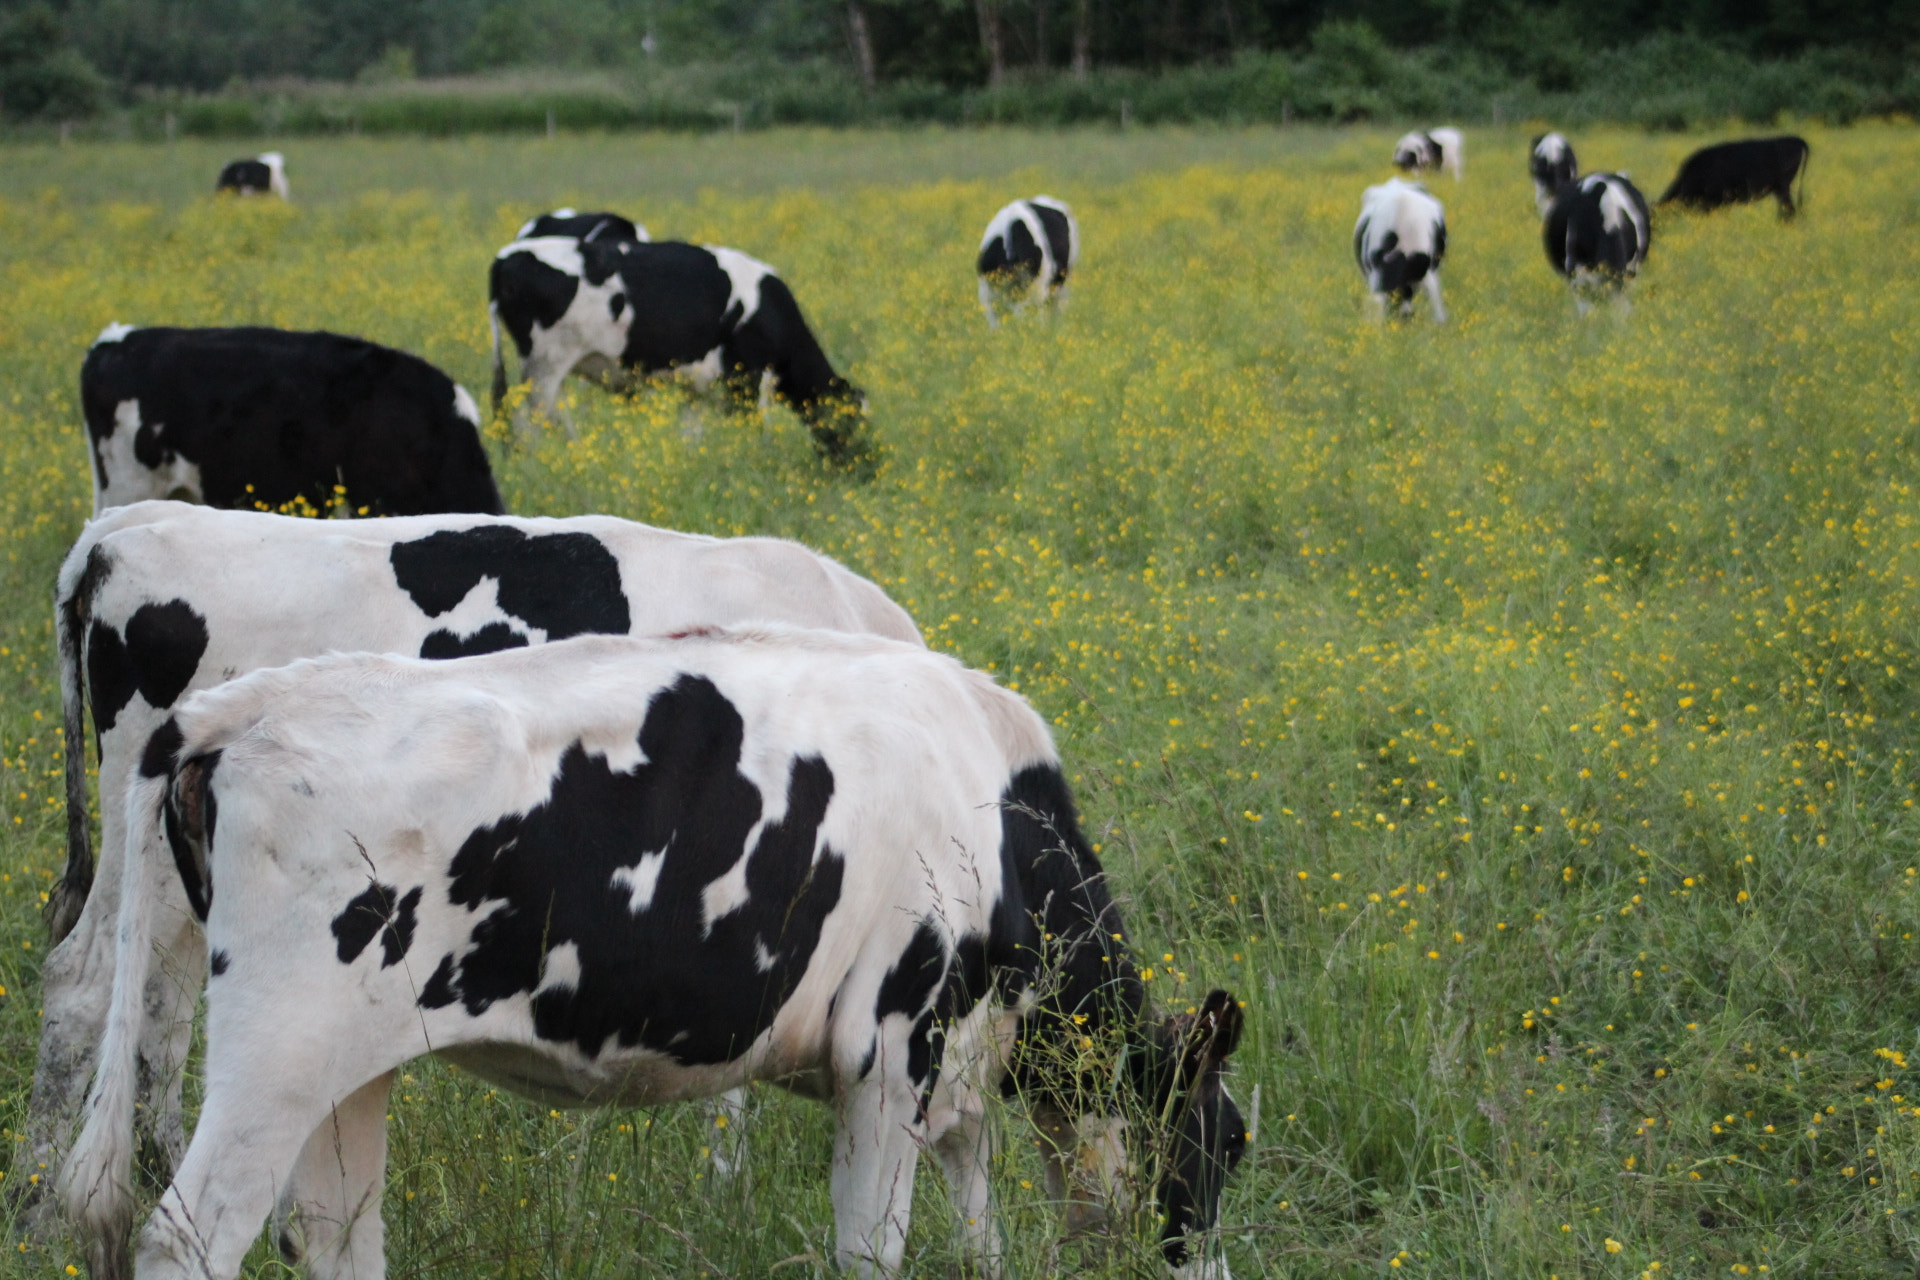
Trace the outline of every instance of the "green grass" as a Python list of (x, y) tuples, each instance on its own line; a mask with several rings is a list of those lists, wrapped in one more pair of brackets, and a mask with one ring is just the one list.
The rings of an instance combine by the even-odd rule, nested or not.
[[(1262, 1097), (1257, 1144), (1227, 1203), (1228, 1251), (1239, 1276), (1888, 1276), (1914, 1273), (1920, 1126), (1907, 1058), (1920, 1051), (1920, 820), (1915, 819), (1915, 625), (1920, 616), (1920, 253), (1909, 127), (1815, 131), (1807, 212), (1787, 227), (1762, 208), (1661, 219), (1633, 307), (1580, 321), (1542, 256), (1523, 164), (1528, 129), (1469, 132), (1466, 183), (1435, 182), (1450, 220), (1449, 327), (1367, 325), (1347, 247), (1361, 187), (1383, 176), (1386, 130), (810, 133), (289, 145), (295, 207), (202, 199), (227, 144), (7, 148), (12, 200), (0, 207), (0, 478), (12, 500), (0, 529), (0, 874), (0, 1124), (15, 1126), (32, 1065), (38, 896), (62, 854), (48, 595), (53, 567), (88, 506), (72, 380), (86, 342), (108, 320), (338, 327), (406, 347), (485, 385), (484, 265), (526, 214), (560, 202), (621, 208), (665, 235), (738, 245), (783, 269), (836, 362), (871, 394), (883, 466), (865, 485), (820, 470), (795, 419), (730, 420), (669, 390), (623, 399), (579, 388), (580, 440), (492, 441), (508, 501), (519, 512), (608, 511), (685, 529), (798, 536), (883, 582), (941, 646), (1003, 675), (1050, 718), (1162, 999), (1175, 1008), (1222, 984), (1250, 1002), (1236, 1093)], [(752, 1197), (709, 1187), (710, 1122), (698, 1108), (555, 1116), (424, 1062), (396, 1093), (388, 1252), (396, 1276), (813, 1275), (830, 1253), (825, 1110), (761, 1091)], [(972, 303), (972, 249), (998, 204), (1041, 189), (1072, 201), (1088, 239), (1071, 309), (986, 331)], [(1139, 1253), (1103, 1259), (1055, 1244), (1032, 1153), (1009, 1118), (1000, 1175), (1017, 1274), (1131, 1274)], [(1627, 169), (1653, 194), (1698, 137), (1608, 131), (1574, 138), (1588, 166)], [(924, 1169), (910, 1248), (916, 1275), (947, 1274), (955, 1255), (937, 1173)], [(13, 1275), (55, 1275), (75, 1254), (63, 1247), (9, 1254)]]

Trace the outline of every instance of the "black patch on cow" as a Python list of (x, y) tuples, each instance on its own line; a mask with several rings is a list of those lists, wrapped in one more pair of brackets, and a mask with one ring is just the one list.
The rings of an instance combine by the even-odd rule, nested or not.
[(419, 656), (428, 659), (446, 659), (490, 653), (529, 645), (529, 638), (502, 621), (488, 624), (470, 636), (462, 638), (447, 630), (437, 630), (429, 634), (422, 643)]
[(495, 259), (490, 269), (489, 300), (523, 359), (530, 353), (535, 323), (543, 329), (551, 328), (564, 317), (579, 288), (579, 278), (550, 265), (530, 252), (519, 252)]
[(1003, 278), (1010, 282), (1029, 283), (1038, 276), (1042, 262), (1042, 251), (1024, 218), (1014, 218), (1001, 235), (993, 238), (983, 245), (976, 263), (978, 275)]
[(170, 707), (191, 683), (209, 640), (205, 619), (184, 600), (178, 599), (166, 603), (142, 605), (127, 622), (125, 640), (109, 625), (95, 618), (89, 630), (87, 661), (88, 680), (97, 734), (113, 729), (120, 712), (137, 690), (155, 710)]
[(210, 951), (209, 962), (211, 975), (215, 977), (224, 975), (230, 967), (231, 958), (228, 952), (222, 949), (215, 948)]
[(170, 717), (151, 735), (143, 751), (139, 770), (142, 777), (155, 778), (168, 775), (175, 766), (179, 750), (183, 742), (183, 735), (174, 718)]
[(332, 923), (331, 928), (337, 942), (337, 956), (342, 963), (353, 963), (378, 933), (383, 945), (382, 968), (391, 967), (404, 957), (410, 947), (416, 925), (416, 909), (422, 895), (422, 888), (417, 886), (396, 900), (397, 888), (372, 881), (367, 889), (350, 901)]
[(1051, 285), (1058, 286), (1067, 280), (1072, 247), (1072, 229), (1067, 215), (1056, 209), (1036, 203), (1029, 203), (1028, 207), (1039, 221), (1047, 241), (1047, 248), (1054, 264)]
[(266, 163), (257, 159), (240, 159), (229, 162), (221, 170), (216, 183), (216, 191), (234, 191), (246, 194), (265, 194), (271, 191), (272, 170)]
[[(790, 767), (784, 819), (763, 826), (750, 850), (746, 839), (763, 814), (762, 794), (739, 770), (745, 728), (739, 713), (709, 680), (688, 675), (654, 697), (637, 737), (646, 762), (620, 773), (576, 744), (565, 753), (546, 801), (472, 833), (451, 862), (449, 901), (482, 913), (463, 956), (446, 956), (420, 996), (422, 1005), (437, 1008), (459, 999), (474, 1016), (501, 999), (530, 994), (535, 1032), (544, 1040), (573, 1043), (591, 1057), (608, 1041), (660, 1051), (685, 1064), (725, 1062), (741, 1055), (770, 1024), (799, 982), (841, 891), (844, 859), (819, 843), (819, 828), (835, 788), (831, 769), (819, 757), (796, 758)], [(746, 898), (738, 908), (710, 922), (703, 918), (704, 889), (739, 863), (744, 853)], [(613, 876), (659, 856), (651, 903), (635, 913), (630, 890)], [(549, 954), (569, 944), (575, 949), (579, 979), (538, 991)]]
[(613, 320), (617, 322), (626, 309), (627, 301), (625, 294), (614, 294), (611, 298), (609, 304), (610, 313)]
[[(509, 525), (484, 525), (468, 529), (441, 531), (413, 541), (394, 544), (389, 557), (398, 584), (430, 618), (454, 608), (484, 577), (496, 580), (498, 607), (530, 628), (543, 630), (550, 641), (590, 633), (625, 634), (632, 625), (628, 602), (622, 590), (618, 560), (597, 537), (581, 533), (531, 535)], [(421, 648), (421, 657), (451, 657), (517, 646), (505, 624), (492, 624), (463, 641), (443, 630), (431, 634)]]
[(550, 212), (538, 216), (523, 228), (520, 238), (525, 239), (550, 236), (564, 236), (586, 241), (639, 241), (639, 229), (632, 221), (620, 215), (607, 212), (567, 213)]

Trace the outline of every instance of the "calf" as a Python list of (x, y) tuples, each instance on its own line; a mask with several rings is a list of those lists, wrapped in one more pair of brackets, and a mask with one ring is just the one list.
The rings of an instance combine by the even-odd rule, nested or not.
[[(56, 596), (56, 627), (66, 743), (68, 862), (45, 911), (54, 947), (43, 968), (43, 1021), (23, 1157), (37, 1165), (56, 1162), (92, 1066), (113, 967), (123, 863), (141, 848), (124, 826), (125, 796), (144, 745), (185, 694), (243, 673), (326, 652), (361, 650), (448, 659), (590, 633), (661, 633), (709, 624), (769, 620), (871, 633), (917, 644), (914, 622), (874, 584), (796, 543), (766, 538), (717, 539), (664, 531), (612, 518), (526, 519), (450, 516), (318, 522), (152, 501), (113, 510), (88, 525), (62, 564)], [(141, 1115), (167, 1169), (181, 1146), (180, 1076), (204, 952), (176, 886), (150, 881), (176, 909), (160, 915), (182, 925), (164, 939), (169, 978), (157, 971), (147, 1002), (157, 1016), (141, 1030), (142, 1069), (154, 1096)], [(90, 703), (99, 755), (102, 874), (96, 884), (90, 840), (85, 717)]]
[(1389, 303), (1397, 303), (1400, 316), (1411, 316), (1415, 289), (1423, 286), (1429, 298), (1434, 320), (1444, 322), (1447, 318), (1438, 274), (1446, 251), (1446, 230), (1442, 205), (1421, 186), (1397, 178), (1365, 190), (1362, 210), (1354, 230), (1354, 252), (1379, 316), (1385, 317)]
[(1067, 204), (1043, 195), (1010, 203), (996, 214), (984, 233), (977, 260), (978, 295), (990, 327), (998, 327), (993, 303), (997, 297), (1008, 306), (1056, 301), (1062, 306), (1067, 302), (1069, 276), (1079, 257), (1079, 231)]
[(161, 916), (154, 876), (177, 880), (212, 949), (204, 1102), (190, 1149), (138, 1242), (141, 1280), (232, 1278), (277, 1198), (284, 1242), (316, 1276), (380, 1276), (386, 1099), (395, 1070), (429, 1051), (546, 1106), (645, 1106), (765, 1080), (834, 1106), (832, 1186), (838, 1265), (860, 1276), (900, 1275), (918, 1152), (931, 1149), (953, 1188), (965, 1248), (986, 1275), (999, 1273), (1000, 1231), (991, 1214), (988, 1098), (1018, 1092), (1051, 1135), (1065, 1118), (1145, 1141), (1168, 1265), (1225, 1278), (1225, 1261), (1198, 1256), (1247, 1135), (1221, 1074), (1242, 1030), (1239, 1003), (1218, 989), (1177, 1019), (1154, 1021), (1099, 863), (1082, 834), (1045, 722), (1018, 697), (942, 655), (882, 640), (775, 628), (645, 641), (600, 636), (447, 664), (343, 654), (253, 674), (191, 698), (149, 738), (128, 810), (144, 853), (129, 863), (111, 1015), (85, 1127), (62, 1178), (62, 1194), (88, 1235), (95, 1277), (124, 1276), (139, 998)]
[(1746, 202), (1772, 195), (1778, 200), (1780, 218), (1791, 219), (1797, 211), (1792, 187), (1796, 178), (1803, 176), (1811, 151), (1804, 138), (1789, 136), (1735, 141), (1700, 149), (1688, 157), (1658, 204), (1676, 203), (1695, 210), (1709, 210), (1729, 204)]
[(217, 180), (216, 192), (233, 192), (239, 195), (274, 194), (284, 200), (290, 198), (282, 153), (268, 151), (255, 158), (233, 160), (223, 167)]
[(1547, 215), (1555, 197), (1562, 188), (1572, 184), (1578, 175), (1577, 159), (1571, 146), (1561, 134), (1554, 132), (1537, 136), (1533, 141), (1530, 152), (1529, 172), (1534, 185), (1537, 209), (1543, 218)]
[(564, 236), (586, 241), (606, 239), (645, 242), (651, 240), (647, 229), (620, 215), (606, 212), (580, 213), (571, 208), (561, 208), (535, 217), (524, 224), (515, 235), (515, 241), (548, 236)]
[(836, 459), (848, 454), (865, 414), (865, 396), (832, 369), (786, 284), (765, 264), (731, 249), (678, 243), (545, 236), (515, 241), (499, 251), (490, 271), (489, 292), (496, 410), (507, 391), (507, 379), (500, 337), (503, 325), (521, 356), (523, 376), (533, 385), (533, 408), (545, 414), (554, 412), (562, 380), (577, 367), (591, 375), (676, 373), (703, 389), (721, 381), (734, 405), (749, 404), (760, 396), (763, 380), (805, 420), (821, 453)]
[(1423, 132), (1416, 131), (1405, 135), (1396, 143), (1393, 160), (1394, 166), (1406, 171), (1417, 173), (1445, 168), (1457, 182), (1463, 177), (1463, 137), (1457, 129), (1439, 128)]
[(91, 445), (95, 512), (144, 499), (179, 495), (219, 507), (279, 507), (302, 500), (321, 513), (332, 508), (340, 485), (350, 509), (377, 515), (505, 511), (478, 433), (478, 409), (466, 390), (419, 357), (356, 338), (327, 333), (255, 328), (213, 329), (139, 328), (115, 324), (101, 332), (82, 363), (79, 394)]
[(1650, 248), (1651, 230), (1650, 214), (1644, 197), (1623, 174), (1593, 173), (1562, 189), (1550, 207), (1543, 225), (1543, 240), (1547, 256), (1556, 271), (1567, 277), (1574, 290), (1577, 307), (1583, 315), (1590, 306), (1589, 294), (1595, 286), (1608, 288), (1618, 297), (1643, 264)]

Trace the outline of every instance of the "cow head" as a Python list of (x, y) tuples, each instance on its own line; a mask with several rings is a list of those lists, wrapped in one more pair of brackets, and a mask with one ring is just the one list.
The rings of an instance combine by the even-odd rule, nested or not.
[(1175, 1015), (1155, 1028), (1148, 1062), (1153, 1088), (1147, 1095), (1157, 1113), (1171, 1122), (1158, 1158), (1162, 1169), (1154, 1192), (1163, 1225), (1161, 1247), (1167, 1262), (1181, 1277), (1228, 1280), (1224, 1257), (1202, 1259), (1190, 1237), (1210, 1231), (1217, 1223), (1225, 1181), (1246, 1153), (1247, 1137), (1243, 1116), (1225, 1084), (1225, 1062), (1240, 1040), (1243, 1024), (1240, 1005), (1229, 992), (1215, 988), (1194, 1012)]
[(868, 403), (865, 392), (835, 374), (823, 393), (802, 407), (802, 416), (811, 431), (818, 450), (828, 461), (851, 468), (870, 455), (870, 445), (867, 431)]

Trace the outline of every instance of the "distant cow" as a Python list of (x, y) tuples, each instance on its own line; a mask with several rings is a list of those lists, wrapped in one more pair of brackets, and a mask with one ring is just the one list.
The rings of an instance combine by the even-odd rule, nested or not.
[(1362, 209), (1354, 231), (1354, 252), (1379, 316), (1384, 317), (1390, 304), (1397, 304), (1401, 316), (1412, 315), (1415, 288), (1425, 288), (1436, 321), (1445, 322), (1447, 314), (1442, 297), (1439, 273), (1446, 249), (1446, 229), (1442, 205), (1421, 186), (1397, 178), (1365, 190)]
[(1069, 276), (1078, 259), (1079, 232), (1068, 205), (1044, 195), (1010, 203), (996, 214), (983, 235), (977, 260), (978, 296), (991, 328), (998, 325), (993, 303), (997, 296), (1004, 305), (1016, 307), (1025, 303), (1067, 302)]
[(838, 1266), (858, 1278), (901, 1275), (918, 1155), (937, 1157), (959, 1212), (961, 1245), (980, 1274), (1000, 1274), (1003, 1244), (991, 1197), (992, 1099), (1017, 1094), (1030, 1108), (1054, 1186), (1095, 1146), (1110, 1187), (1131, 1166), (1148, 1172), (1165, 1263), (1182, 1276), (1228, 1277), (1224, 1258), (1202, 1256), (1247, 1133), (1222, 1075), (1244, 1023), (1238, 1001), (1217, 988), (1170, 1019), (1155, 1018), (1100, 864), (1084, 836), (1046, 724), (1022, 699), (943, 655), (878, 639), (772, 628), (657, 640), (593, 637), (446, 664), (366, 654), (336, 655), (246, 676), (187, 700), (149, 739), (128, 808), (143, 854), (129, 864), (111, 1011), (86, 1123), (59, 1182), (98, 1279), (125, 1276), (140, 1003), (155, 936), (170, 926), (156, 879), (171, 881), (205, 928), (210, 957), (204, 1099), (189, 1150), (138, 1241), (141, 1280), (230, 1280), (277, 1205), (283, 1251), (322, 1276), (381, 1276), (388, 1092), (398, 1067), (428, 1052), (547, 1106), (646, 1106), (768, 1080), (832, 1106), (837, 1127), (830, 1173)]
[(571, 208), (562, 208), (536, 216), (525, 223), (515, 235), (515, 241), (547, 236), (564, 236), (584, 241), (603, 240), (625, 240), (643, 242), (651, 240), (646, 227), (617, 214), (606, 212), (581, 213)]
[(91, 443), (96, 511), (144, 499), (182, 496), (214, 506), (277, 508), (302, 499), (320, 513), (331, 509), (341, 485), (348, 507), (374, 516), (505, 511), (478, 433), (479, 414), (471, 395), (439, 370), (415, 356), (350, 336), (260, 328), (206, 329), (138, 328), (115, 324), (103, 331), (85, 357), (80, 378), (81, 403)]
[(719, 381), (735, 404), (751, 404), (761, 395), (763, 380), (806, 421), (819, 451), (833, 459), (847, 455), (864, 417), (865, 396), (835, 372), (804, 319), (794, 295), (771, 267), (733, 249), (679, 243), (544, 236), (515, 241), (499, 251), (491, 267), (489, 293), (493, 340), (493, 393), (496, 410), (508, 388), (499, 330), (504, 327), (522, 358), (523, 377), (533, 384), (532, 406), (541, 413), (553, 413), (563, 379), (577, 368), (590, 376), (675, 372), (703, 389)]
[[(724, 539), (676, 533), (604, 516), (530, 520), (454, 515), (323, 522), (158, 501), (117, 508), (89, 523), (65, 559), (58, 578), (55, 621), (65, 732), (68, 857), (44, 913), (54, 947), (42, 970), (40, 1046), (22, 1156), (39, 1167), (56, 1162), (87, 1082), (104, 1021), (124, 862), (140, 850), (125, 828), (125, 796), (145, 744), (186, 694), (243, 673), (333, 651), (391, 652), (443, 660), (593, 633), (652, 634), (761, 620), (862, 632), (918, 644), (914, 621), (875, 584), (797, 543), (771, 538)], [(163, 915), (182, 927), (165, 941), (166, 959), (145, 1000), (154, 1017), (142, 1032), (142, 1062), (151, 1095), (140, 1113), (163, 1163), (178, 1155), (181, 1138), (180, 1077), (204, 953), (176, 884), (149, 880), (175, 907)], [(90, 706), (98, 751), (101, 839), (98, 880), (90, 840), (86, 717)]]
[(1548, 259), (1556, 271), (1567, 277), (1574, 289), (1578, 307), (1584, 313), (1589, 306), (1589, 286), (1602, 285), (1618, 293), (1635, 276), (1646, 259), (1651, 239), (1651, 220), (1646, 200), (1623, 174), (1593, 173), (1562, 189), (1551, 206), (1543, 226), (1543, 242)]
[(1439, 128), (1423, 132), (1416, 131), (1405, 135), (1396, 143), (1393, 160), (1394, 165), (1403, 170), (1417, 173), (1445, 168), (1457, 182), (1463, 177), (1463, 137), (1457, 129)]
[(1559, 191), (1574, 182), (1578, 175), (1578, 163), (1572, 147), (1561, 134), (1555, 132), (1537, 136), (1533, 141), (1530, 152), (1529, 172), (1534, 185), (1537, 207), (1541, 216), (1545, 217)]
[(216, 192), (230, 191), (240, 195), (273, 194), (284, 200), (289, 198), (289, 189), (285, 171), (283, 154), (276, 152), (269, 152), (252, 159), (239, 159), (229, 162), (221, 171), (216, 184)]
[(1746, 202), (1772, 195), (1778, 200), (1781, 219), (1791, 219), (1797, 211), (1792, 187), (1796, 178), (1803, 176), (1811, 153), (1807, 142), (1796, 135), (1722, 143), (1696, 151), (1684, 163), (1658, 204), (1676, 203), (1695, 210), (1709, 210), (1729, 204)]

